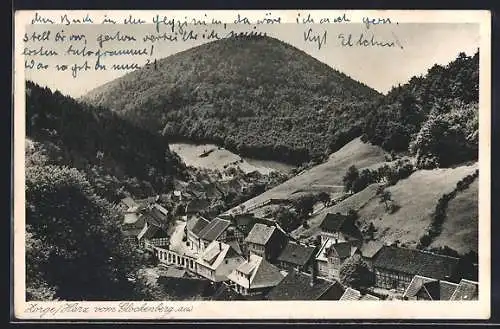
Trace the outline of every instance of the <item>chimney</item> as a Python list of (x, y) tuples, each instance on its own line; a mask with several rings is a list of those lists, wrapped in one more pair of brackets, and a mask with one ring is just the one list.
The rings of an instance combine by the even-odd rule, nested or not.
[(314, 258), (311, 262), (311, 266), (310, 264), (311, 270), (310, 285), (312, 288), (315, 284), (317, 280), (317, 268), (315, 259)]
[(219, 246), (219, 251), (222, 251), (222, 245), (220, 241), (218, 242)]

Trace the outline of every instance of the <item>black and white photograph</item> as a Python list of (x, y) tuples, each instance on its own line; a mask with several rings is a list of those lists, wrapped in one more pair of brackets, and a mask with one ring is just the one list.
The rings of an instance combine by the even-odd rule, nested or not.
[(266, 10), (252, 11), (39, 11), (16, 13), (15, 140), (15, 212), (14, 219), (16, 315), (31, 318), (142, 318), (238, 317), (268, 318), (321, 317), (423, 317), (440, 315), (451, 317), (489, 317), (490, 270), (489, 242), (489, 151), (490, 93), (489, 70), (490, 61), (489, 14), (481, 11), (443, 12)]

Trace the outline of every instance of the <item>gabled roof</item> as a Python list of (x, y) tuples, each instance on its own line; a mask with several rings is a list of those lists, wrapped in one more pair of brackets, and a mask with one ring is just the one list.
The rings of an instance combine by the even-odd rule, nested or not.
[(306, 265), (313, 256), (315, 251), (315, 247), (307, 246), (299, 244), (295, 242), (289, 241), (277, 259), (277, 261), (290, 263), (291, 264), (302, 266)]
[(353, 246), (348, 242), (340, 242), (342, 243), (333, 244), (330, 246), (328, 252), (333, 252), (337, 254), (341, 259), (347, 258), (353, 255), (357, 249), (357, 248)]
[(429, 282), (434, 281), (434, 279), (425, 277), (419, 275), (415, 275), (405, 291), (403, 297), (407, 298), (411, 298), (415, 297), (423, 285), (425, 283)]
[(458, 285), (454, 283), (449, 282), (440, 280), (441, 281), (436, 280), (424, 283), (420, 290), (424, 289), (429, 296), (432, 300), (449, 300), (456, 289)]
[(317, 300), (327, 293), (330, 292), (329, 296), (331, 300), (339, 300), (344, 291), (341, 285), (337, 282), (331, 282), (317, 278), (313, 286), (310, 285), (311, 277), (308, 275), (295, 271), (291, 271), (278, 285), (271, 290), (267, 296), (267, 300)]
[(158, 204), (154, 204), (152, 207), (145, 212), (146, 220), (151, 224), (161, 227), (167, 224), (168, 220), (168, 211), (164, 208)]
[(231, 240), (231, 241), (226, 242), (227, 244), (231, 246), (231, 247), (237, 254), (241, 255), (243, 254), (242, 249), (239, 243), (235, 240)]
[(144, 238), (147, 239), (154, 235), (158, 229), (158, 227), (153, 225), (145, 225), (144, 227), (138, 235), (138, 239), (140, 240)]
[(205, 266), (211, 269), (216, 269), (223, 263), (225, 259), (231, 258), (238, 257), (242, 258), (231, 246), (225, 243), (218, 241), (212, 241), (197, 259), (197, 263)]
[[(234, 271), (229, 274), (228, 278), (232, 281), (246, 288), (259, 288), (276, 286), (284, 277), (279, 268), (271, 264), (261, 257), (251, 254), (248, 260), (238, 266)], [(238, 272), (244, 273), (247, 277), (242, 277)]]
[(261, 245), (266, 245), (269, 240), (274, 232), (276, 228), (273, 226), (268, 226), (263, 224), (257, 223), (256, 223), (248, 235), (245, 239), (245, 242), (248, 242)]
[(327, 213), (322, 221), (320, 225), (321, 230), (327, 232), (340, 232), (344, 224), (349, 218), (348, 216), (340, 214), (341, 213)]
[(378, 241), (368, 241), (364, 243), (363, 244), (360, 248), (361, 253), (362, 257), (368, 258), (372, 258), (376, 256), (378, 252), (382, 249), (383, 245), (384, 244)]
[(462, 279), (458, 285), (458, 286), (450, 298), (450, 300), (456, 301), (457, 300), (477, 300), (478, 298), (478, 283), (470, 280)]
[(360, 291), (351, 288), (347, 288), (342, 296), (341, 295), (340, 301), (349, 301), (358, 300), (361, 298), (361, 294)]
[(199, 237), (204, 240), (211, 241), (216, 240), (230, 225), (230, 221), (218, 218), (215, 218), (207, 224), (199, 233)]
[(166, 232), (159, 227), (154, 225), (145, 225), (144, 227), (138, 235), (137, 238), (140, 240), (144, 238), (145, 239), (151, 239), (157, 237), (167, 237), (167, 236)]
[(415, 275), (419, 275), (435, 279), (442, 280), (454, 275), (456, 273), (459, 259), (452, 257), (440, 255), (415, 249), (403, 248), (392, 246), (384, 246), (379, 252), (374, 261), (374, 267)]
[(194, 234), (198, 236), (201, 231), (210, 221), (200, 216), (192, 216), (187, 222), (187, 227), (188, 231), (190, 231)]

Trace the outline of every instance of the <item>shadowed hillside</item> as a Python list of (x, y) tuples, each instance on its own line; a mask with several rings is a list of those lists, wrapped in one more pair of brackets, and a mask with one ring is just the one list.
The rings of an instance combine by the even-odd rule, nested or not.
[(144, 67), (95, 89), (82, 98), (86, 102), (107, 107), (133, 122), (156, 132), (160, 132), (174, 140), (185, 140), (215, 143), (241, 155), (265, 159), (275, 159), (296, 164), (329, 154), (361, 134), (361, 127), (370, 103), (380, 95), (375, 91), (339, 72), (290, 45), (270, 37), (254, 37), (250, 38), (231, 38), (208, 43), (168, 57), (157, 62), (156, 67)]

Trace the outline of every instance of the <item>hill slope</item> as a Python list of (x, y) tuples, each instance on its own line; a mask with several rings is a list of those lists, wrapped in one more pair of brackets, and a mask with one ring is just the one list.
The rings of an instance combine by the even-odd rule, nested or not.
[(457, 58), (445, 66), (434, 65), (425, 76), (414, 77), (405, 85), (394, 87), (372, 110), (368, 111), (363, 139), (380, 146), (389, 151), (402, 152), (410, 151), (417, 159), (420, 168), (446, 167), (472, 160), (477, 160), (478, 154), (478, 121), (479, 109), (478, 105), (479, 85), (479, 51), (473, 56), (467, 56), (461, 52)]
[(445, 221), (444, 221), (441, 234), (432, 242), (431, 247), (438, 247), (447, 246), (455, 250), (460, 253), (466, 253), (470, 251), (478, 252), (478, 231), (479, 225), (478, 221), (479, 215), (478, 210), (478, 181), (477, 179), (465, 190), (460, 193), (453, 199), (449, 203), (447, 209), (447, 216)]
[[(333, 206), (324, 209), (312, 217), (308, 221), (310, 228), (300, 227), (292, 233), (297, 238), (308, 238), (319, 233), (319, 226), (326, 213), (341, 213), (346, 214), (351, 210), (358, 211), (360, 228), (367, 228), (372, 222), (376, 230), (374, 238), (388, 243), (398, 241), (412, 247), (416, 247), (420, 238), (424, 235), (432, 220), (432, 215), (439, 199), (445, 194), (453, 191), (460, 180), (473, 172), (478, 168), (478, 163), (453, 168), (426, 170), (418, 170), (406, 179), (402, 179), (394, 185), (386, 188), (391, 194), (391, 198), (399, 209), (393, 213), (389, 213), (377, 194), (377, 184), (373, 184)], [(447, 214), (441, 234), (434, 240), (430, 247), (436, 247), (447, 246), (459, 252), (477, 251), (478, 208), (477, 185), (477, 180), (466, 190), (460, 193), (449, 202), (446, 212)]]
[(324, 191), (328, 193), (343, 192), (343, 184), (342, 180), (345, 173), (350, 166), (354, 164), (360, 168), (364, 168), (383, 163), (385, 158), (385, 153), (381, 148), (361, 141), (360, 138), (356, 138), (347, 144), (335, 153), (331, 154), (327, 161), (311, 168), (283, 183), (244, 203), (244, 205), (247, 209), (271, 199), (288, 199), (293, 198), (294, 194), (306, 192), (317, 192)]
[(72, 167), (84, 172), (92, 185), (97, 189), (97, 193), (111, 201), (115, 201), (129, 193), (139, 197), (144, 197), (168, 191), (172, 186), (172, 178), (183, 175), (184, 167), (179, 158), (169, 150), (164, 138), (132, 125), (112, 112), (104, 109), (81, 104), (71, 98), (28, 81), (26, 85), (26, 135), (31, 141), (27, 146), (32, 160), (37, 161), (37, 156), (46, 158), (49, 164)]
[(328, 154), (338, 149), (353, 138), (359, 136), (369, 104), (380, 95), (372, 89), (354, 80), (288, 44), (269, 37), (237, 37), (211, 42), (165, 58), (157, 62), (156, 69), (144, 67), (95, 89), (83, 97), (83, 101), (109, 108), (135, 123), (156, 132), (160, 131), (172, 139), (215, 143), (241, 155), (265, 159), (285, 160), (295, 164)]

